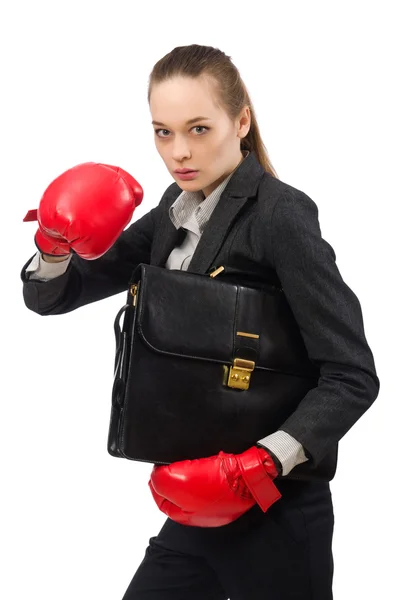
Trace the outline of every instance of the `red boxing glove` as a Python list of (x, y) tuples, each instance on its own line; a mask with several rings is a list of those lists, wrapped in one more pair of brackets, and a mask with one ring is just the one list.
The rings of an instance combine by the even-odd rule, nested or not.
[(119, 167), (99, 163), (90, 162), (80, 164), (68, 170), (55, 179), (46, 189), (40, 201), (38, 210), (29, 210), (23, 221), (37, 220), (39, 227), (35, 237), (35, 244), (42, 253), (58, 256), (66, 255), (74, 251), (85, 260), (92, 260), (100, 257), (113, 245), (131, 219), (135, 208), (142, 202), (143, 190), (139, 183), (128, 173)]
[(264, 448), (253, 447), (238, 455), (221, 452), (217, 455), (205, 458), (181, 461), (166, 465), (153, 467), (149, 484), (150, 489), (158, 508), (173, 520), (185, 525), (204, 527), (217, 527), (225, 525), (237, 519), (257, 503), (265, 513), (274, 502), (281, 498), (281, 494), (272, 480), (279, 474), (271, 457)]

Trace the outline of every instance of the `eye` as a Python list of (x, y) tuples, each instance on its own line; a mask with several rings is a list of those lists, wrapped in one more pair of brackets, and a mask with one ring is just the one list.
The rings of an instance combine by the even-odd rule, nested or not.
[[(168, 131), (170, 130), (162, 129), (156, 129), (155, 132), (157, 136), (161, 138), (168, 137), (170, 136), (163, 136), (158, 134), (158, 132), (163, 131)], [(195, 126), (191, 129), (202, 129), (207, 130), (211, 129), (209, 127), (197, 125), (198, 126)], [(204, 134), (199, 134), (199, 136), (203, 135)]]
[(205, 126), (201, 126), (199, 124), (198, 126), (194, 126), (193, 129), (197, 129), (195, 128), (209, 130), (209, 128)]
[(160, 136), (158, 133), (158, 132), (163, 131), (169, 131), (165, 129), (156, 129), (155, 132), (158, 137), (168, 137), (166, 136)]

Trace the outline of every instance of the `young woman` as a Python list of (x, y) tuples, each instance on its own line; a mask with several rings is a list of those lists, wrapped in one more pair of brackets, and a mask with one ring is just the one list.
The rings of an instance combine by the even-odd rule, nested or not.
[[(112, 217), (125, 201), (125, 191), (118, 190), (96, 199), (98, 211), (111, 209), (106, 220), (106, 231), (118, 232), (115, 244), (107, 240), (100, 250), (87, 247), (89, 238), (104, 236), (101, 223), (89, 224), (92, 212), (74, 190), (76, 216), (85, 211), (85, 224), (92, 236), (72, 233), (57, 223), (39, 230), (35, 240), (39, 250), (21, 270), (26, 306), (40, 314), (61, 314), (126, 289), (133, 267), (143, 261), (168, 268), (205, 272), (212, 265), (230, 265), (256, 273), (259, 281), (265, 269), (273, 269), (279, 280), (301, 332), (311, 361), (320, 368), (319, 384), (304, 396), (296, 409), (278, 427), (240, 455), (220, 455), (153, 468), (149, 485), (156, 504), (168, 517), (159, 534), (151, 538), (142, 561), (122, 600), (210, 599), (225, 600), (332, 600), (333, 559), (332, 548), (334, 516), (329, 482), (335, 474), (338, 442), (375, 400), (380, 389), (373, 358), (365, 337), (360, 302), (339, 274), (332, 246), (321, 237), (316, 203), (304, 193), (278, 179), (263, 144), (250, 97), (231, 59), (217, 48), (195, 45), (175, 48), (155, 65), (150, 77), (148, 96), (157, 150), (174, 180), (157, 206), (122, 232), (123, 226)], [(248, 472), (253, 467), (260, 476), (261, 496), (259, 502), (248, 482)], [(130, 199), (132, 210), (141, 200), (137, 183)], [(92, 170), (83, 173), (88, 186), (94, 186)], [(211, 498), (224, 497), (224, 504), (211, 502)]]

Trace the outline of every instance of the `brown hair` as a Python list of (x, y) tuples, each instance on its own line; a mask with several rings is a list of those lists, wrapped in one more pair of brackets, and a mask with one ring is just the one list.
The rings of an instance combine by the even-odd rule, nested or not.
[(155, 64), (149, 77), (148, 98), (149, 103), (153, 86), (176, 76), (183, 76), (195, 78), (207, 76), (212, 80), (217, 101), (224, 109), (233, 122), (236, 118), (247, 104), (251, 114), (251, 123), (249, 132), (241, 141), (241, 150), (253, 151), (265, 171), (278, 178), (269, 158), (266, 148), (261, 137), (255, 113), (250, 97), (237, 69), (231, 61), (231, 57), (220, 50), (211, 46), (193, 44), (188, 46), (180, 46), (176, 47), (162, 58)]

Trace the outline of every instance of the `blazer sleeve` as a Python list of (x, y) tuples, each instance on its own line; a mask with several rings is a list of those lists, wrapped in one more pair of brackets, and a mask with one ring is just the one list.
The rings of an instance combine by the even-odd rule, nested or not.
[(41, 315), (50, 315), (63, 314), (74, 310), (82, 306), (127, 290), (129, 279), (134, 268), (142, 262), (149, 264), (150, 260), (152, 241), (160, 208), (161, 200), (159, 205), (148, 212), (124, 230), (114, 244), (104, 255), (94, 260), (86, 260), (73, 253), (71, 260), (65, 273), (46, 281), (31, 279), (25, 270), (31, 261), (32, 257), (25, 263), (20, 274), (23, 284), (23, 296), (25, 304), (29, 309)]
[(331, 245), (322, 238), (318, 217), (318, 207), (312, 199), (301, 191), (288, 191), (279, 197), (274, 206), (271, 221), (271, 256), (287, 300), (299, 326), (310, 359), (320, 370), (319, 384), (304, 396), (297, 408), (279, 428), (299, 441), (316, 466), (367, 410), (378, 396), (380, 384), (375, 367), (373, 355), (365, 337), (361, 306), (356, 295), (344, 281), (337, 267), (335, 253)]

